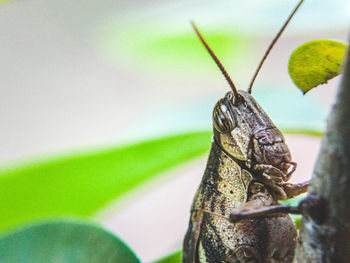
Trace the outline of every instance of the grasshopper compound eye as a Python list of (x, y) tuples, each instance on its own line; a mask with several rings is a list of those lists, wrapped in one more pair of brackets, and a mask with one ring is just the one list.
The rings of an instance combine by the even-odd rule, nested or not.
[(220, 99), (217, 103), (214, 109), (213, 114), (213, 121), (215, 129), (221, 133), (228, 133), (232, 131), (235, 128), (236, 124), (235, 120), (232, 114), (229, 109), (229, 107), (226, 102), (225, 99)]

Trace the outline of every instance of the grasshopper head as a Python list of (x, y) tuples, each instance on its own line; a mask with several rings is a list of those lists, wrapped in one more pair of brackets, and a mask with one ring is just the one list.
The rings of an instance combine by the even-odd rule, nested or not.
[(249, 165), (259, 164), (270, 165), (280, 170), (283, 174), (287, 174), (292, 164), (290, 151), (281, 132), (273, 123), (264, 111), (251, 95), (244, 91), (239, 91), (238, 95), (234, 96), (233, 92), (228, 92), (225, 97), (219, 100), (215, 106), (213, 113), (214, 133), (214, 138), (221, 148), (232, 157), (244, 161)]

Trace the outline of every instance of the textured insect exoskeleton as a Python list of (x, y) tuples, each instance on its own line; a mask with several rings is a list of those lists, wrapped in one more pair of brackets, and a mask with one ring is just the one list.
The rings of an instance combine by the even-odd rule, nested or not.
[(308, 182), (301, 184), (291, 184), (287, 183), (295, 169), (296, 165), (292, 160), (289, 149), (282, 134), (251, 95), (251, 87), (264, 60), (274, 44), (303, 1), (301, 0), (269, 47), (254, 76), (248, 91), (238, 91), (221, 63), (205, 41), (196, 26), (192, 24), (198, 36), (217, 64), (231, 86), (232, 90), (216, 103), (213, 113), (214, 136), (205, 172), (192, 204), (190, 221), (183, 245), (183, 263), (284, 262), (292, 262), (296, 245), (297, 232), (292, 220), (287, 213), (278, 213), (268, 214), (263, 211), (278, 204), (278, 200), (283, 200), (301, 194), (307, 190)]

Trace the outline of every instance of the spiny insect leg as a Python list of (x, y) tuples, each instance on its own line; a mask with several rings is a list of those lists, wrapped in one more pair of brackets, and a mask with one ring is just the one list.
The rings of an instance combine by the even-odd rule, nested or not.
[(327, 205), (326, 201), (322, 197), (316, 196), (309, 194), (305, 199), (300, 202), (298, 206), (295, 207), (287, 205), (276, 205), (264, 207), (259, 208), (255, 210), (251, 210), (247, 211), (243, 210), (236, 213), (230, 215), (230, 222), (236, 222), (240, 221), (244, 219), (255, 217), (266, 216), (277, 213), (285, 213), (300, 214), (311, 217), (315, 222), (322, 223), (324, 220), (325, 209)]
[(242, 215), (253, 213), (254, 214), (255, 212), (267, 207), (271, 207), (270, 205), (272, 204), (273, 200), (271, 196), (271, 195), (266, 194), (262, 194), (256, 198), (251, 200), (247, 202), (243, 205), (233, 210), (230, 215), (230, 221), (233, 222), (240, 221)]
[(279, 169), (273, 166), (274, 165), (264, 164), (255, 164), (253, 167), (253, 169), (258, 170), (260, 170), (267, 174), (276, 176), (280, 177), (284, 177), (284, 173)]
[(282, 186), (284, 190), (287, 195), (288, 198), (291, 198), (299, 195), (303, 193), (307, 192), (310, 181), (306, 181), (306, 182), (295, 184), (286, 183), (282, 185)]
[(276, 178), (271, 178), (267, 176), (265, 175), (267, 174), (262, 174), (264, 175), (258, 178), (257, 177), (257, 181), (264, 184), (265, 186), (271, 190), (274, 197), (278, 200), (286, 200), (287, 198), (287, 194), (281, 184), (279, 184), (279, 181), (273, 180)]
[(276, 213), (286, 213), (301, 214), (301, 212), (299, 206), (298, 207), (294, 207), (287, 205), (272, 205), (274, 206), (269, 206), (256, 209), (257, 210), (242, 211), (238, 213), (233, 214), (233, 212), (230, 216), (230, 221), (234, 223), (248, 218), (266, 216)]

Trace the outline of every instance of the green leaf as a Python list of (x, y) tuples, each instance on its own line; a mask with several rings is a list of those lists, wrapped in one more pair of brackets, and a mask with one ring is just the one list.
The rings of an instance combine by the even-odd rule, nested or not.
[(327, 83), (327, 81), (340, 74), (343, 64), (344, 56), (345, 58), (346, 45), (341, 42), (330, 40), (313, 40), (305, 43), (294, 50), (290, 58), (288, 67), (290, 76), (295, 84), (304, 94), (313, 88), (321, 84)]
[(152, 140), (128, 146), (86, 154), (78, 155), (35, 164), (29, 166), (0, 172), (0, 230), (5, 230), (28, 221), (57, 216), (76, 216), (83, 217), (90, 216), (110, 202), (164, 171), (206, 153), (209, 149), (211, 140), (211, 132), (198, 132)]
[(182, 251), (178, 251), (165, 257), (161, 259), (154, 262), (155, 263), (181, 263), (182, 257)]
[(95, 225), (64, 220), (59, 221), (45, 222), (29, 226), (4, 236), (0, 240), (0, 251), (1, 263), (78, 263), (82, 262), (87, 263), (138, 263), (140, 262), (135, 255), (119, 238), (99, 227)]

